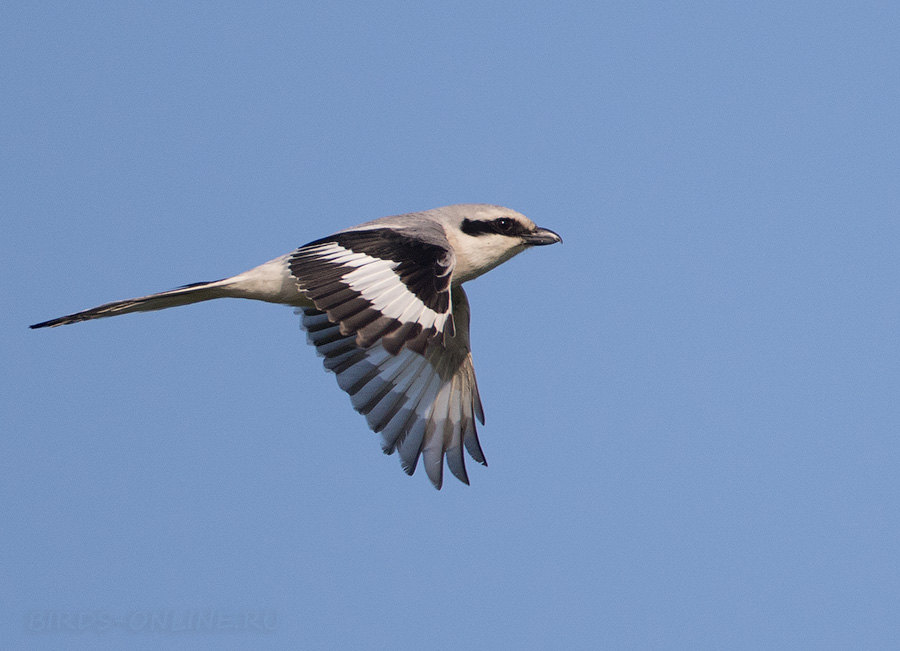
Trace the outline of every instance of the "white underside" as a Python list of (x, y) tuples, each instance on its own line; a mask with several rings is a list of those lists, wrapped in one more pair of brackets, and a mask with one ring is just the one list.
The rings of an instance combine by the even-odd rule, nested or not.
[(313, 307), (312, 303), (299, 288), (296, 280), (291, 273), (289, 267), (291, 253), (274, 259), (238, 275), (219, 282), (218, 286), (225, 296), (258, 300), (275, 303), (285, 304), (297, 307)]

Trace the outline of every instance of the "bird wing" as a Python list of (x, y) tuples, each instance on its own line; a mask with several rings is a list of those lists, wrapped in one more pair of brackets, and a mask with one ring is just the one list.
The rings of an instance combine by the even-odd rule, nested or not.
[(382, 434), (382, 447), (387, 455), (398, 451), (403, 469), (412, 475), (421, 456), (431, 483), (440, 489), (444, 457), (453, 475), (468, 484), (463, 448), (478, 462), (487, 465), (477, 437), (476, 421), (485, 422), (469, 346), (469, 306), (462, 287), (450, 288), (454, 254), (448, 245), (405, 235), (391, 228), (340, 233), (304, 246), (292, 255), (289, 265), (300, 286), (316, 307), (300, 309), (305, 330), (328, 370), (336, 374), (339, 386), (350, 395), (353, 407), (365, 416), (371, 429)]
[(355, 334), (357, 343), (363, 349), (379, 341), (390, 354), (397, 354), (404, 346), (423, 354), (430, 340), (454, 333), (454, 324), (450, 304), (450, 285), (455, 257), (441, 227), (435, 223), (434, 229), (424, 232), (428, 237), (415, 237), (392, 228), (379, 228), (341, 232), (303, 246), (289, 257), (289, 268), (301, 291), (333, 322), (339, 324), (342, 334)]

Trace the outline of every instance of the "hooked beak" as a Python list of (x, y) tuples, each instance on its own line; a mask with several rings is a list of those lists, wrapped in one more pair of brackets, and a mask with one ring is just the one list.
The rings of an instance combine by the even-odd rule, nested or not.
[(523, 238), (524, 243), (530, 246), (548, 245), (555, 243), (562, 243), (562, 238), (556, 233), (548, 229), (538, 227), (534, 232), (524, 235)]

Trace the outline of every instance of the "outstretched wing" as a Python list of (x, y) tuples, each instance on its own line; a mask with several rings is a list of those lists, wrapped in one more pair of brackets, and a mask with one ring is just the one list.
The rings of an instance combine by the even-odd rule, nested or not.
[(451, 306), (455, 331), (440, 338), (428, 338), (422, 351), (409, 344), (394, 353), (386, 347), (384, 338), (368, 345), (361, 345), (358, 333), (336, 321), (321, 309), (300, 308), (309, 340), (324, 359), (325, 368), (336, 374), (339, 386), (350, 395), (353, 407), (365, 416), (370, 428), (382, 434), (382, 447), (386, 455), (398, 451), (403, 469), (410, 475), (415, 471), (419, 457), (423, 456), (426, 472), (437, 489), (442, 485), (444, 456), (451, 473), (468, 485), (463, 453), (463, 446), (477, 462), (487, 465), (478, 440), (475, 419), (484, 424), (484, 416), (475, 378), (469, 344), (469, 311), (467, 299), (461, 287), (453, 288)]
[(404, 471), (412, 475), (421, 455), (430, 479), (440, 489), (444, 456), (453, 475), (468, 484), (462, 451), (465, 446), (476, 461), (486, 463), (477, 438), (475, 419), (484, 421), (469, 348), (467, 297), (461, 288), (450, 288), (455, 257), (440, 224), (419, 224), (414, 234), (395, 228), (376, 227), (344, 231), (302, 247), (289, 257), (289, 268), (301, 290), (315, 306), (300, 308), (310, 342), (324, 358), (325, 367), (336, 374), (339, 386), (349, 394), (354, 408), (365, 416), (371, 429), (382, 434), (382, 447), (387, 454), (398, 451)]

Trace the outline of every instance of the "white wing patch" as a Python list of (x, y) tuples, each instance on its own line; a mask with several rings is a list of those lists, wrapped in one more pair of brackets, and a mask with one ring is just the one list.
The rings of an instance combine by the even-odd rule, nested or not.
[(408, 290), (394, 270), (400, 263), (370, 257), (364, 254), (358, 254), (352, 261), (357, 268), (342, 276), (341, 280), (370, 302), (373, 308), (385, 315), (403, 322), (418, 322), (424, 328), (434, 327), (441, 331), (450, 313), (439, 314), (429, 308), (417, 297)]
[(300, 248), (290, 257), (289, 266), (301, 289), (313, 302), (317, 310), (326, 314), (331, 321), (339, 325), (342, 335), (355, 335), (357, 345), (363, 349), (380, 341), (387, 352), (397, 354), (404, 346), (423, 354), (430, 340), (443, 338), (454, 331), (453, 318), (449, 303), (449, 282), (452, 269), (452, 253), (437, 245), (382, 238), (375, 231), (342, 235), (343, 240), (318, 242)]

